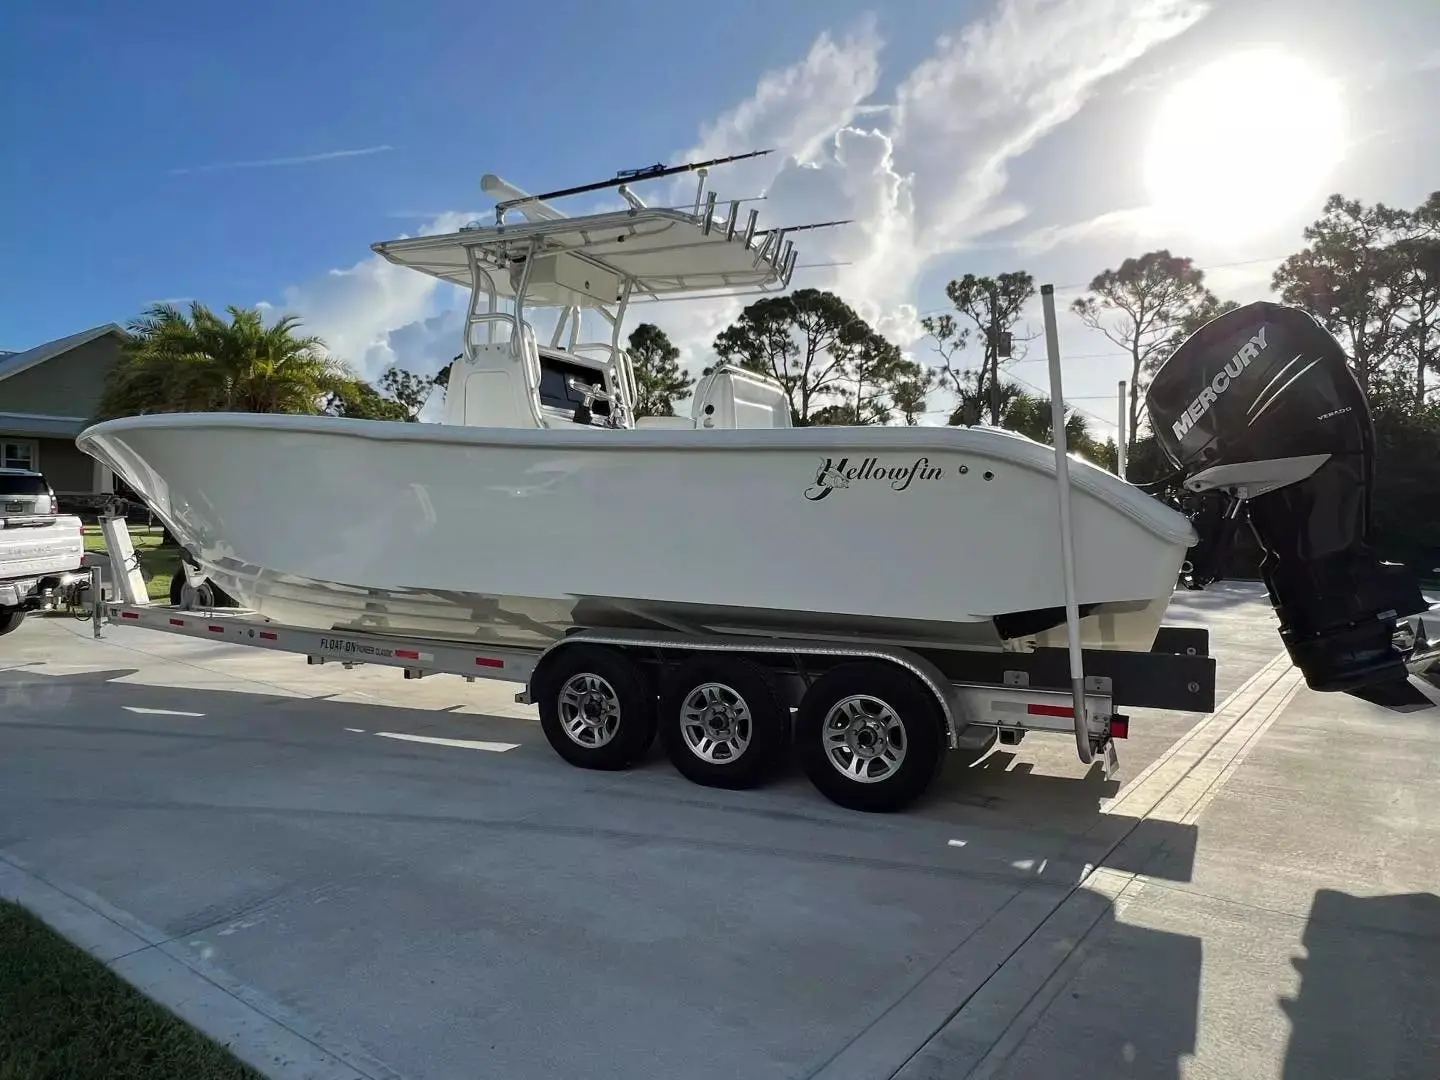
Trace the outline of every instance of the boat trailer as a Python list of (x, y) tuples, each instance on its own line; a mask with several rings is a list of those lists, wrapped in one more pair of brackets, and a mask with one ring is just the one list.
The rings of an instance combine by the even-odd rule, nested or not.
[[(1215, 661), (1208, 654), (1208, 630), (1191, 627), (1163, 627), (1150, 653), (1042, 648), (1029, 652), (968, 649), (914, 649), (880, 642), (583, 629), (545, 647), (501, 647), (352, 630), (321, 630), (273, 623), (245, 609), (211, 609), (150, 602), (125, 518), (111, 510), (100, 519), (108, 554), (109, 582), (92, 566), (89, 593), (94, 638), (112, 624), (307, 657), (307, 663), (399, 667), (407, 680), (443, 674), (517, 684), (516, 702), (538, 705), (546, 738), (561, 757), (580, 768), (626, 768), (646, 756), (657, 733), (680, 772), (697, 783), (723, 787), (754, 787), (774, 773), (794, 745), (810, 779), (832, 801), (855, 810), (896, 811), (918, 798), (938, 774), (947, 749), (977, 758), (995, 744), (1016, 745), (1031, 732), (1074, 736), (1083, 762), (1101, 762), (1107, 776), (1119, 766), (1115, 743), (1128, 737), (1130, 719), (1121, 708), (1152, 708), (1207, 713), (1215, 708)], [(754, 749), (744, 770), (735, 767), (747, 745)], [(1078, 690), (1070, 677), (1077, 661), (1084, 667)], [(181, 563), (192, 585), (200, 585), (195, 567)]]

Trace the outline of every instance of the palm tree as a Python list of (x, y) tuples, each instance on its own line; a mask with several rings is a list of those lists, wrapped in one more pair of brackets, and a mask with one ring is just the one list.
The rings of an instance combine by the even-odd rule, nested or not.
[[(1002, 426), (1039, 442), (1053, 444), (1053, 425), (1052, 402), (1049, 397), (1022, 389), (1005, 402), (1002, 417)], [(1092, 442), (1087, 418), (1081, 413), (1070, 410), (1065, 422), (1067, 446), (1076, 451)]]
[[(1000, 427), (1023, 435), (1038, 442), (1053, 444), (1053, 423), (1051, 399), (1043, 394), (1032, 392), (1013, 382), (1001, 382), (998, 387)], [(982, 392), (978, 374), (966, 371), (958, 380), (953, 378), (949, 381), (956, 393), (957, 404), (947, 423), (952, 426), (977, 426), (990, 406), (989, 386)], [(1071, 408), (1066, 418), (1065, 425), (1067, 445), (1070, 451), (1109, 467), (1106, 447), (1095, 439), (1085, 415)]]
[(172, 304), (154, 304), (128, 326), (131, 337), (122, 360), (110, 372), (97, 411), (100, 418), (155, 412), (216, 411), (288, 413), (317, 413), (338, 383), (354, 380), (355, 376), (328, 354), (321, 338), (296, 336), (300, 318), (287, 314), (266, 327), (261, 310), (227, 306), (228, 322), (204, 305), (193, 301), (187, 316)]

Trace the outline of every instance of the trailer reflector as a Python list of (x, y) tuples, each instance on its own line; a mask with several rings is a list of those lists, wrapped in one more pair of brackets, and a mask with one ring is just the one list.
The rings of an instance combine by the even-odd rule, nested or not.
[(184, 620), (180, 619), (172, 618), (168, 620), (169, 624), (173, 626), (184, 626), (185, 624)]
[(222, 625), (211, 624), (207, 626), (207, 630), (212, 633), (217, 633), (222, 634), (226, 631)]
[(477, 666), (499, 669), (504, 667), (504, 661), (500, 659), (487, 657), (476, 657), (475, 662)]
[(1074, 706), (1065, 706), (1030, 703), (1026, 710), (1029, 715), (1060, 717), (1074, 717)]
[(267, 631), (260, 631), (259, 636), (262, 640), (278, 641), (278, 633)]

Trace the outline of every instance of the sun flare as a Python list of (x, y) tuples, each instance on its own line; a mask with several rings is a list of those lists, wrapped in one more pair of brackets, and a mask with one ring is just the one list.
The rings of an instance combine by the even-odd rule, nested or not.
[(1343, 149), (1343, 115), (1339, 84), (1296, 58), (1275, 50), (1256, 50), (1233, 55), (1208, 65), (1175, 88), (1160, 106), (1145, 156), (1145, 178), (1153, 208), (1168, 225), (1220, 240), (1236, 240), (1260, 234), (1277, 224), (1314, 212)]

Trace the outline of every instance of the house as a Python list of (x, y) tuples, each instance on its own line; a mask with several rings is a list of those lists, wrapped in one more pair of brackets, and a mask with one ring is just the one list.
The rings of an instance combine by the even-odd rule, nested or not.
[(79, 450), (74, 441), (95, 413), (108, 371), (119, 361), (127, 335), (120, 325), (109, 323), (20, 352), (0, 352), (0, 467), (41, 470), (63, 503), (89, 502), (116, 489), (111, 471)]

